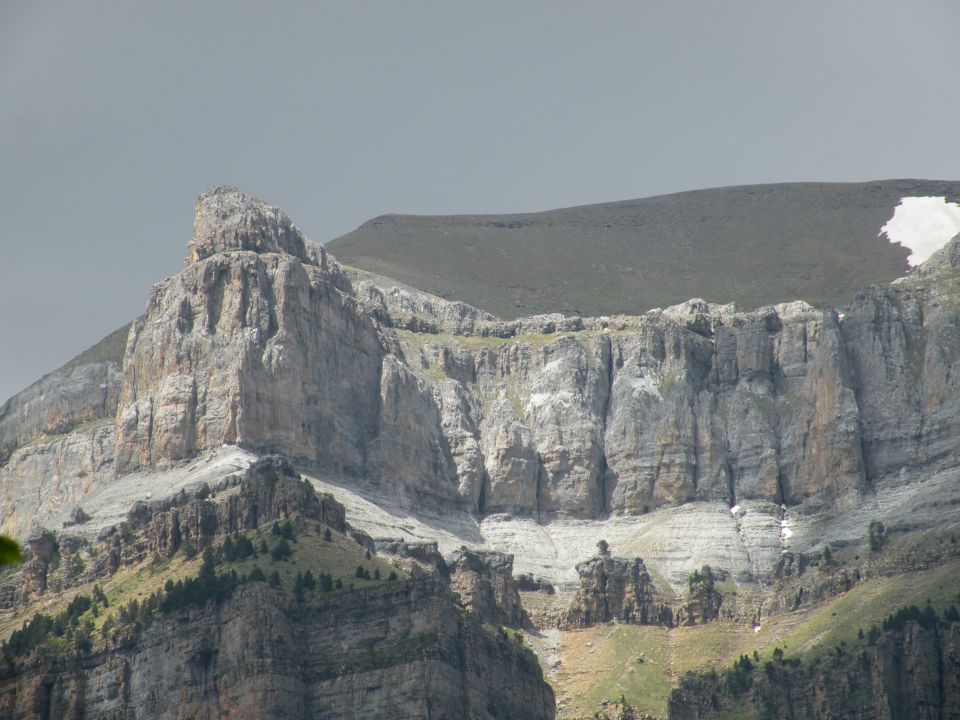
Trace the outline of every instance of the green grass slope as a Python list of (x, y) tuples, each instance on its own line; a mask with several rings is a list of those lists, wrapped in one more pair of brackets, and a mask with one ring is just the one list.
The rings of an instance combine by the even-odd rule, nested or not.
[(877, 235), (903, 196), (960, 196), (960, 182), (907, 180), (856, 183), (800, 183), (727, 187), (528, 214), (435, 216), (385, 215), (328, 244), (330, 251), (346, 264), (387, 276), (432, 293), (465, 302), (505, 318), (555, 311), (580, 315), (633, 314), (695, 298), (750, 307), (801, 298), (815, 304), (840, 304), (859, 288), (872, 283), (886, 283), (906, 273), (907, 250)]

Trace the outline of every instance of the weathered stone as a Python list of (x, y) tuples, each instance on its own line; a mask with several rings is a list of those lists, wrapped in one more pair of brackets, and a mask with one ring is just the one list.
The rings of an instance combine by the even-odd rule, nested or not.
[(160, 620), (129, 640), (84, 659), (83, 665), (61, 664), (34, 657), (22, 662), (0, 682), (0, 719), (33, 720), (56, 717), (135, 717), (147, 720), (174, 717), (224, 717), (251, 720), (268, 717), (302, 718), (321, 717), (428, 717), (427, 708), (437, 708), (439, 716), (466, 720), (517, 717), (552, 720), (555, 702), (534, 655), (510, 641), (488, 634), (477, 621), (461, 613), (435, 582), (429, 580), (352, 593), (299, 609), (264, 583), (243, 584), (229, 600)]
[(628, 623), (665, 625), (673, 626), (673, 614), (669, 607), (658, 601), (654, 584), (641, 558), (627, 559), (612, 556), (605, 547), (601, 547), (601, 552), (593, 558), (578, 564), (576, 568), (580, 578), (580, 585), (566, 622), (572, 627), (585, 627), (615, 620)]
[(483, 621), (494, 625), (523, 626), (525, 618), (518, 590), (513, 577), (513, 556), (495, 552), (477, 552), (464, 548), (455, 553), (449, 565), (451, 589), (459, 595), (461, 603), (467, 611), (479, 617)]

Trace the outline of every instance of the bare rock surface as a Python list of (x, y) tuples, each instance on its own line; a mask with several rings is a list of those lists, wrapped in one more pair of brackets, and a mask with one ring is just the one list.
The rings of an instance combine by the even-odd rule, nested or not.
[(459, 595), (461, 604), (470, 612), (486, 622), (496, 625), (504, 625), (517, 628), (523, 625), (525, 618), (518, 589), (513, 576), (513, 556), (493, 551), (484, 552), (462, 548), (454, 553), (449, 564), (451, 589)]
[(640, 557), (629, 559), (611, 555), (605, 543), (602, 543), (599, 554), (575, 566), (581, 582), (566, 622), (573, 627), (584, 627), (614, 621), (642, 624), (674, 625), (671, 608), (658, 601), (656, 589), (643, 561)]
[(158, 621), (129, 643), (85, 658), (82, 666), (72, 667), (33, 659), (34, 665), (0, 678), (0, 718), (23, 720), (73, 716), (158, 718), (228, 716), (240, 720), (273, 717), (297, 718), (436, 717), (435, 707), (442, 717), (487, 719), (517, 717), (550, 720), (554, 717), (553, 694), (532, 654), (509, 641), (487, 633), (426, 580), (380, 590), (350, 593), (339, 600), (298, 608), (263, 582), (241, 586), (229, 600), (191, 611), (184, 617)]
[[(0, 468), (1, 530), (24, 537), (37, 526), (68, 523), (80, 506), (89, 517), (76, 531), (90, 534), (123, 518), (129, 505), (241, 471), (261, 453), (282, 452), (358, 516), (357, 526), (372, 536), (436, 543), (444, 555), (461, 547), (514, 553), (515, 569), (554, 584), (561, 595), (572, 595), (579, 584), (575, 565), (587, 559), (601, 537), (625, 557), (641, 557), (659, 586), (681, 592), (691, 572), (708, 563), (743, 585), (763, 589), (783, 551), (805, 552), (829, 542), (863, 543), (871, 520), (909, 531), (950, 523), (960, 498), (960, 393), (952, 379), (960, 354), (955, 338), (960, 315), (956, 240), (902, 282), (865, 289), (839, 311), (791, 301), (746, 312), (696, 299), (636, 316), (586, 318), (543, 315), (504, 321), (477, 310), (374, 276), (345, 270), (323, 248), (307, 241), (282, 211), (233, 188), (214, 188), (201, 196), (184, 271), (152, 288), (145, 314), (131, 326), (119, 378), (101, 388), (93, 369), (68, 384), (78, 399), (39, 387), (5, 406), (11, 429), (0, 431), (11, 453)], [(62, 437), (33, 437), (54, 428), (61, 405), (70, 408)], [(90, 416), (101, 426), (75, 425)]]

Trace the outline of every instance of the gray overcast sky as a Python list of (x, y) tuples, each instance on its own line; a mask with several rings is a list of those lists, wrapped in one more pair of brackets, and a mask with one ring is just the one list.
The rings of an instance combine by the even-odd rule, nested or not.
[(179, 271), (191, 231), (194, 199), (206, 186), (231, 183), (281, 206), (314, 241), (327, 241), (382, 213), (528, 211), (730, 184), (803, 180), (859, 180), (902, 177), (960, 179), (959, 4), (956, 0), (689, 0), (614, 2), (303, 2), (76, 0), (0, 0), (0, 402), (144, 310), (149, 285)]

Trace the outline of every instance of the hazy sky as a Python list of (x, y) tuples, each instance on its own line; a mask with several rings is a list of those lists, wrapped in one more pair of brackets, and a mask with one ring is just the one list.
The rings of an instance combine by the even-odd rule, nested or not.
[(233, 184), (283, 207), (312, 240), (327, 241), (385, 212), (471, 212), (536, 210), (721, 185), (802, 180), (859, 180), (904, 177), (960, 179), (959, 2), (955, 0), (734, 0), (598, 2), (325, 2), (0, 0), (0, 402), (144, 310), (149, 285), (179, 271), (191, 233), (194, 198), (212, 184)]

